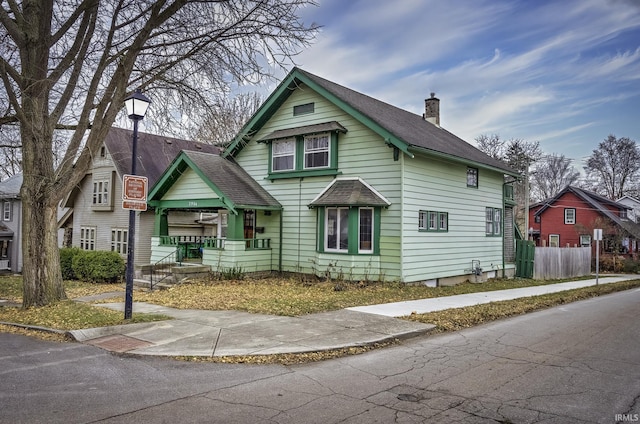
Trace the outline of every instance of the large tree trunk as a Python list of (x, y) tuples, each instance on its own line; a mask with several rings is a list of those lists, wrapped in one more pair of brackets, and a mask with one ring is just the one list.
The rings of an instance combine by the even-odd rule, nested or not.
[(23, 307), (28, 308), (34, 306), (43, 306), (66, 298), (61, 273), (57, 240), (57, 210), (56, 205), (45, 205), (45, 202), (39, 202), (35, 198), (23, 196), (22, 200), (23, 210), (22, 218), (23, 278)]
[(57, 204), (61, 196), (56, 191), (53, 157), (53, 134), (55, 122), (51, 122), (49, 99), (50, 86), (47, 80), (53, 0), (39, 1), (31, 0), (24, 2), (24, 17), (31, 24), (24, 26), (24, 48), (21, 53), (23, 89), (21, 101), (23, 120), (21, 124), (22, 157), (24, 173), (21, 191), (22, 211), (23, 283), (23, 307), (42, 306), (66, 298), (62, 281), (57, 240)]

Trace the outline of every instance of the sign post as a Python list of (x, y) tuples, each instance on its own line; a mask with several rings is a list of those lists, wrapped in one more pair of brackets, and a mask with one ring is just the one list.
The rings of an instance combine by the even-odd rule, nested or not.
[(602, 229), (594, 229), (594, 239), (596, 242), (596, 285), (598, 285), (599, 281), (599, 250), (600, 242), (602, 239)]

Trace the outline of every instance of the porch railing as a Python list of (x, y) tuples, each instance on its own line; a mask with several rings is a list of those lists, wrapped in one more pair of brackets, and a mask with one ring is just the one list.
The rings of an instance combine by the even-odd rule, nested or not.
[[(185, 236), (180, 235), (176, 236), (160, 236), (160, 245), (178, 246), (185, 259), (202, 257), (202, 249), (209, 249), (224, 250), (226, 239), (206, 236)], [(244, 241), (246, 249), (251, 250), (271, 249), (271, 239), (267, 238), (260, 238), (258, 239), (244, 239), (238, 241)]]
[(170, 268), (176, 264), (181, 265), (182, 257), (181, 251), (178, 249), (175, 250), (150, 266), (150, 273), (149, 277), (150, 285), (150, 289), (153, 290), (154, 285), (171, 276)]

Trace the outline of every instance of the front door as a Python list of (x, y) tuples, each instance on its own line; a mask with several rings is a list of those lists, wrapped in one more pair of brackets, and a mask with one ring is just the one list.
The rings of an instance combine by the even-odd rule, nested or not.
[(244, 210), (244, 237), (247, 241), (246, 243), (246, 247), (249, 248), (253, 246), (253, 242), (250, 240), (254, 239), (255, 235), (256, 217), (255, 210)]

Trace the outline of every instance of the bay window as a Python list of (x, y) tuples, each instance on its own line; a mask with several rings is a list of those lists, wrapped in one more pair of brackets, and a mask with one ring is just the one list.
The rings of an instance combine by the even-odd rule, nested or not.
[(320, 230), (323, 243), (319, 247), (319, 251), (355, 254), (372, 254), (377, 250), (375, 234), (379, 233), (379, 208), (367, 207), (326, 207), (319, 210), (319, 218), (322, 219), (322, 214), (324, 217)]

